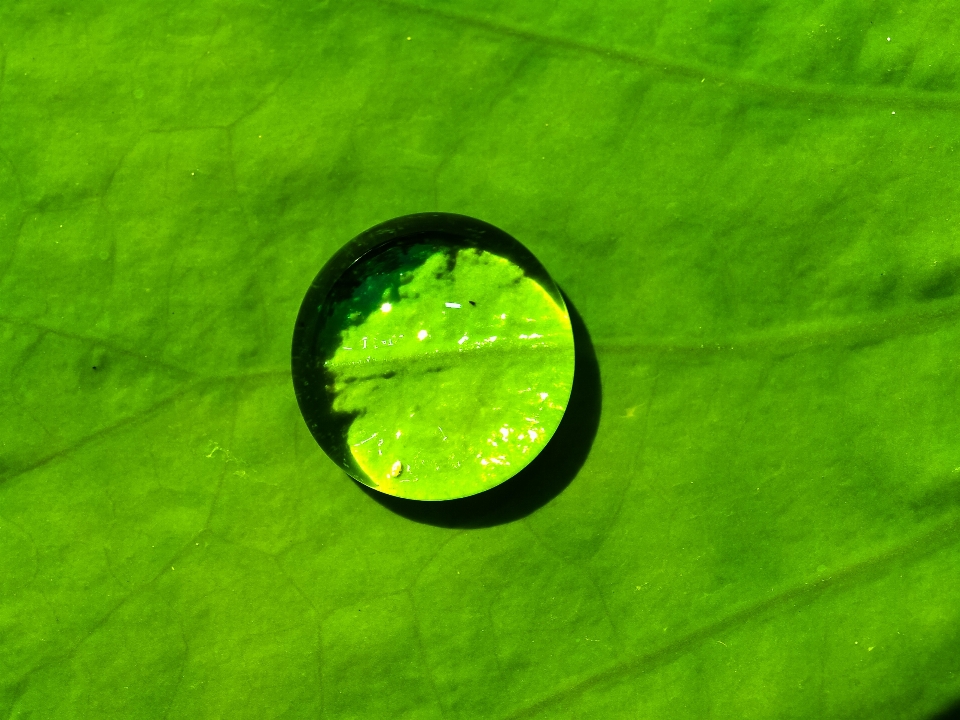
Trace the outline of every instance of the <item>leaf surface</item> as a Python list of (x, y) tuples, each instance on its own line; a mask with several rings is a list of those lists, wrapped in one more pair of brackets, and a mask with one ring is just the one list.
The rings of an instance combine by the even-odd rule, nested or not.
[[(869, 2), (522, 2), (120, 3), (11, 0), (0, 10), (0, 716), (30, 718), (770, 718), (926, 718), (960, 698), (960, 418), (960, 297), (957, 22), (948, 4)], [(575, 305), (592, 335), (602, 379), (603, 411), (591, 454), (573, 482), (550, 502), (515, 522), (467, 530), (414, 522), (371, 500), (322, 454), (299, 415), (289, 375), (290, 341), (299, 303), (317, 270), (348, 239), (391, 216), (435, 210), (476, 216), (508, 231), (535, 253)]]

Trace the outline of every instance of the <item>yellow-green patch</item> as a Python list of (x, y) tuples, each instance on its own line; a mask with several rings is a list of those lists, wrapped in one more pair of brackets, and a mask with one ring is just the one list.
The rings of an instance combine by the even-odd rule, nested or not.
[[(509, 259), (481, 249), (446, 247), (440, 241), (390, 247), (363, 261), (342, 282), (360, 281), (325, 309), (329, 319), (322, 331), (323, 368), (332, 398), (333, 418), (350, 418), (345, 435), (329, 434), (337, 442), (345, 442), (352, 461), (348, 467), (360, 481), (391, 495), (420, 500), (442, 500), (468, 496), (496, 486), (522, 469), (537, 455), (559, 425), (570, 393), (574, 368), (573, 339), (569, 315), (555, 288), (547, 289)], [(331, 457), (345, 456), (342, 448), (332, 448)]]

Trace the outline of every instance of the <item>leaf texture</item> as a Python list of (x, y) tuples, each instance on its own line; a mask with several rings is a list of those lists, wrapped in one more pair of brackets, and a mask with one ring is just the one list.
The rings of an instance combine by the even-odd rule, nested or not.
[[(11, 0), (0, 8), (0, 716), (14, 718), (929, 718), (960, 698), (960, 366), (960, 253), (958, 249), (958, 27), (950, 4), (810, 1), (502, 2), (142, 2)], [(302, 295), (325, 260), (360, 231), (397, 215), (426, 211), (462, 212), (502, 227), (537, 254), (581, 314), (596, 348), (604, 395), (599, 428), (586, 464), (563, 492), (520, 520), (471, 529), (416, 522), (371, 500), (321, 453), (300, 416), (289, 377), (290, 338)]]

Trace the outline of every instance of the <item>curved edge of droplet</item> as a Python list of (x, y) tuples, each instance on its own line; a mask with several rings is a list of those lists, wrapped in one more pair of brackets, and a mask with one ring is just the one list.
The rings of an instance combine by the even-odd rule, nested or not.
[[(546, 290), (570, 321), (570, 312), (559, 286), (536, 256), (521, 242), (500, 228), (479, 219), (457, 213), (428, 212), (400, 216), (371, 227), (360, 233), (331, 256), (311, 282), (298, 311), (293, 333), (291, 355), (291, 378), (299, 408), (310, 432), (320, 447), (342, 470), (359, 483), (386, 496), (426, 503), (444, 502), (472, 497), (496, 488), (514, 477), (536, 459), (553, 438), (556, 428), (548, 439), (517, 472), (498, 483), (473, 493), (442, 498), (408, 498), (383, 491), (359, 466), (350, 451), (337, 454), (333, 447), (349, 448), (344, 431), (353, 419), (326, 409), (333, 406), (315, 368), (310, 367), (308, 347), (315, 346), (320, 332), (320, 310), (339, 279), (354, 265), (364, 261), (382, 247), (400, 240), (414, 241), (421, 235), (443, 235), (455, 243), (468, 247), (475, 244), (516, 264), (528, 276)], [(567, 412), (576, 372), (576, 341), (571, 328), (572, 369), (560, 422)], [(343, 428), (344, 437), (338, 443), (324, 428)]]

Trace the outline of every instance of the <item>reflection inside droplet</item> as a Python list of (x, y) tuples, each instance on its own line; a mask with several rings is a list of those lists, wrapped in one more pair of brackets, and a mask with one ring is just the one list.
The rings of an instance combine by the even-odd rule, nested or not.
[(573, 380), (573, 339), (569, 316), (557, 289), (542, 270), (532, 274), (501, 247), (488, 248), (474, 238), (471, 242), (441, 234), (424, 233), (380, 246), (347, 269), (332, 285), (315, 312), (312, 375), (300, 379), (309, 388), (323, 387), (323, 395), (297, 387), (302, 408), (307, 394), (328, 405), (314, 433), (326, 451), (358, 480), (388, 494), (417, 499), (449, 499), (474, 494), (503, 482), (529, 463), (548, 441), (561, 420)]

